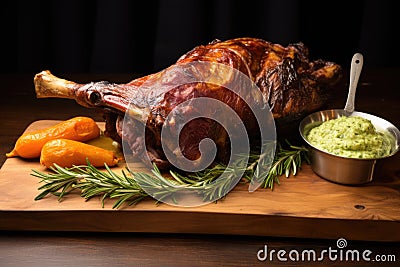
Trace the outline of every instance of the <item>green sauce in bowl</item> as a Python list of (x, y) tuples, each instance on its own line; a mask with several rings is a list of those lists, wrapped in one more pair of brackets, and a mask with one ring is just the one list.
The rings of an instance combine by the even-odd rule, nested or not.
[(323, 151), (339, 156), (351, 158), (359, 158), (368, 159), (384, 157), (390, 155), (393, 146), (394, 138), (390, 133), (382, 131), (378, 131), (371, 122), (370, 120), (357, 116), (349, 117), (343, 116), (336, 119), (329, 120), (324, 122), (318, 126), (311, 129), (306, 137), (309, 143), (315, 147)]

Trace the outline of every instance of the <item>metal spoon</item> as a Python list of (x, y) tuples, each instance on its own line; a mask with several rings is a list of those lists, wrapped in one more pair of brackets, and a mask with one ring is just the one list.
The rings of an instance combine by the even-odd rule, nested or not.
[(356, 53), (352, 58), (350, 72), (350, 79), (349, 90), (346, 104), (344, 109), (347, 114), (345, 115), (349, 116), (354, 112), (355, 108), (355, 96), (358, 82), (361, 72), (363, 64), (363, 58), (362, 54), (358, 53)]

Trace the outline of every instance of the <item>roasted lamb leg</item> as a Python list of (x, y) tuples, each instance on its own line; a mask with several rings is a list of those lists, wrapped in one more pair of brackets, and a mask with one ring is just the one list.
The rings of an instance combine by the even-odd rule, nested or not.
[[(147, 82), (157, 81), (157, 73), (133, 80), (126, 84), (115, 84), (104, 81), (85, 84), (80, 84), (55, 77), (48, 71), (43, 71), (35, 76), (34, 80), (37, 98), (54, 97), (75, 99), (78, 103), (86, 107), (98, 108), (103, 110), (106, 123), (106, 135), (121, 143), (122, 137), (128, 142), (133, 154), (139, 157), (146, 155), (162, 169), (168, 168), (170, 164), (166, 158), (161, 145), (161, 128), (167, 116), (176, 106), (185, 101), (199, 97), (209, 97), (222, 101), (231, 107), (245, 123), (248, 132), (252, 135), (250, 139), (257, 140), (257, 123), (245, 103), (236, 95), (222, 86), (204, 83), (186, 84), (175, 88), (155, 97), (149, 101), (149, 93), (140, 87)], [(249, 38), (240, 38), (226, 41), (214, 41), (206, 45), (198, 46), (184, 55), (171, 67), (199, 61), (223, 64), (238, 70), (248, 76), (258, 87), (268, 104), (276, 121), (296, 119), (322, 107), (328, 99), (329, 91), (341, 79), (341, 68), (338, 64), (321, 60), (309, 61), (308, 49), (301, 43), (290, 45), (286, 47), (259, 39)], [(201, 155), (198, 146), (199, 142), (205, 138), (210, 138), (214, 140), (218, 149), (217, 159), (224, 161), (229, 155), (229, 138), (223, 128), (214, 121), (206, 118), (199, 118), (187, 124), (180, 136), (179, 145), (183, 155), (192, 160), (197, 160)], [(130, 105), (131, 124), (127, 133), (122, 130), (123, 117)], [(135, 129), (138, 124), (144, 124), (146, 128), (145, 136)], [(144, 137), (146, 147), (141, 146)]]

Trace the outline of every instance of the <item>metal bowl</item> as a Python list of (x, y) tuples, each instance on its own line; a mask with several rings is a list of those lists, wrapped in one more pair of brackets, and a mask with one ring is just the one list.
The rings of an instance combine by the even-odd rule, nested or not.
[[(361, 112), (353, 112), (349, 115), (347, 111), (339, 109), (332, 109), (313, 113), (304, 118), (300, 123), (299, 128), (300, 134), (304, 141), (307, 145), (309, 152), (311, 167), (314, 172), (321, 177), (333, 182), (348, 185), (354, 185), (363, 184), (372, 181), (374, 172), (375, 165), (378, 160), (392, 156), (399, 151), (400, 135), (400, 131), (391, 123), (383, 119), (373, 115)], [(313, 128), (328, 120), (339, 118), (342, 116), (358, 116), (370, 120), (377, 130), (388, 131), (393, 137), (392, 149), (390, 155), (381, 158), (367, 159), (350, 158), (338, 156), (321, 150), (315, 147), (309, 143), (306, 137), (309, 131)]]

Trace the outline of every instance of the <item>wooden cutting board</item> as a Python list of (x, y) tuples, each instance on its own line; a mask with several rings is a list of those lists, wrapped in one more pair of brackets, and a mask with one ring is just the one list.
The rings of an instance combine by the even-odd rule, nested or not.
[[(30, 175), (32, 169), (44, 170), (36, 160), (25, 160), (18, 158), (7, 159), (0, 171), (0, 230), (77, 231), (187, 233), (249, 235), (336, 239), (341, 237), (351, 240), (400, 241), (400, 178), (399, 155), (378, 163), (376, 174), (373, 182), (362, 186), (347, 186), (335, 184), (320, 178), (314, 174), (308, 165), (304, 165), (298, 174), (289, 178), (281, 177), (281, 185), (275, 187), (273, 191), (265, 188), (249, 194), (247, 185), (238, 185), (226, 197), (218, 202), (199, 207), (183, 208), (164, 204), (156, 205), (154, 200), (148, 199), (135, 206), (127, 206), (117, 210), (112, 209), (113, 200), (107, 201), (105, 207), (101, 207), (100, 199), (96, 197), (86, 202), (78, 193), (69, 195), (59, 203), (56, 197), (50, 196), (38, 201), (33, 200), (38, 195), (39, 179)], [(44, 128), (54, 124), (59, 121), (40, 120), (30, 125), (26, 131)]]

